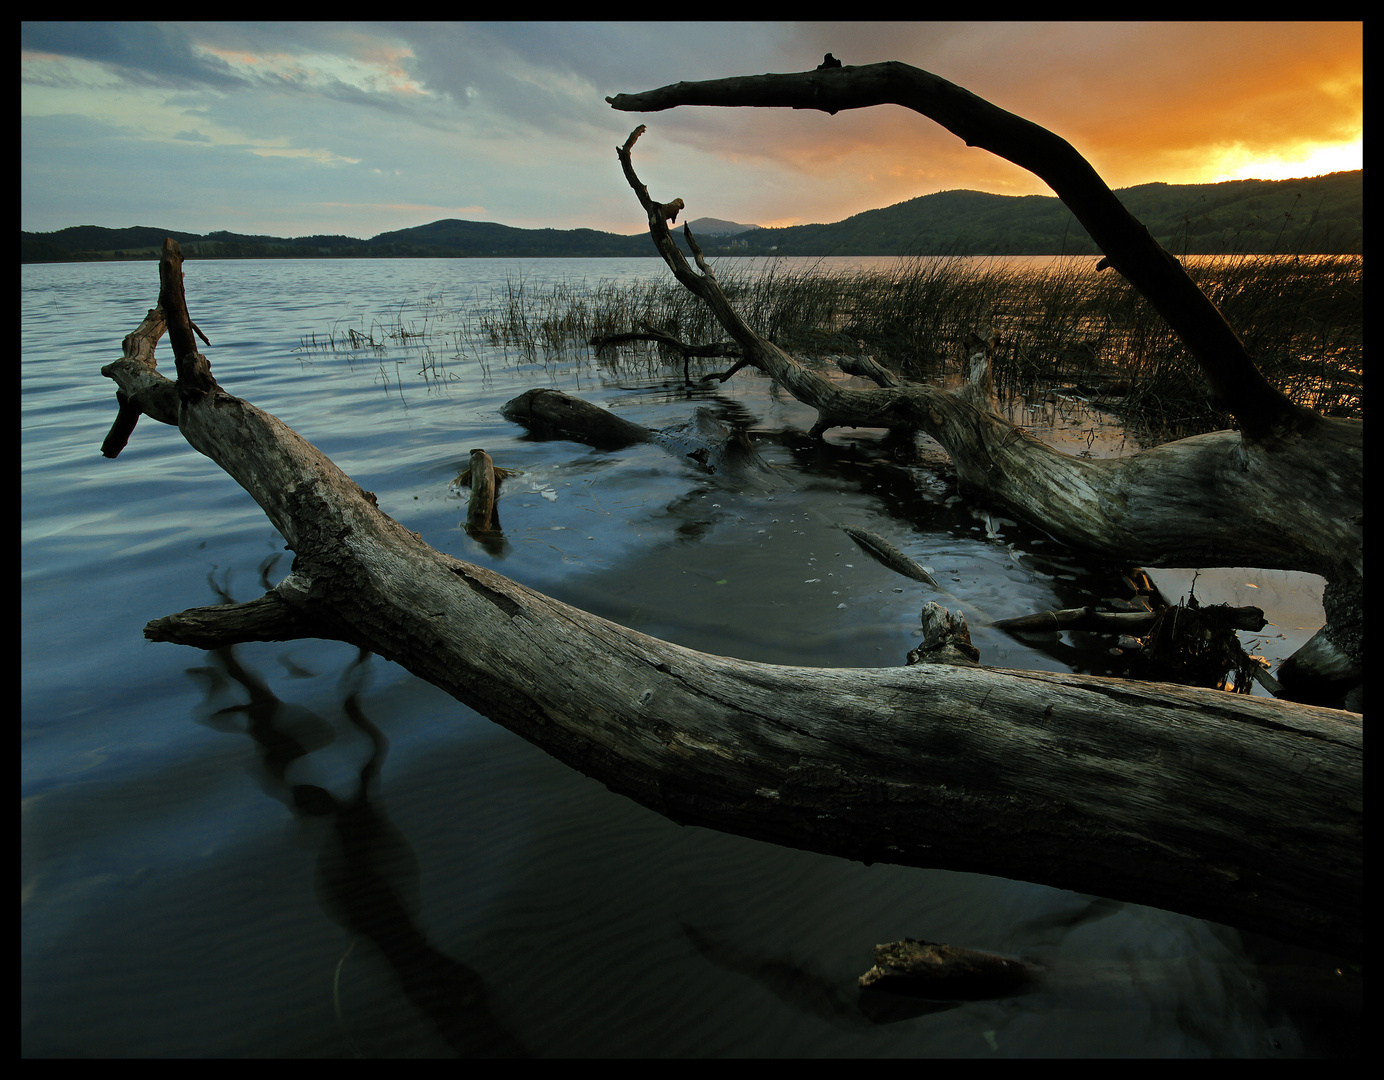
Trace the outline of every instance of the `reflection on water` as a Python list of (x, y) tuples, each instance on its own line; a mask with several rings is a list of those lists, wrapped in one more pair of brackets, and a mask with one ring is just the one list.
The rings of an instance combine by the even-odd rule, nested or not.
[[(342, 1056), (1285, 1055), (1350, 1051), (1354, 1034), (1326, 1022), (1352, 1013), (1328, 958), (1255, 941), (1194, 919), (1000, 879), (845, 862), (672, 824), (603, 789), (394, 666), (334, 642), (252, 643), (210, 654), (141, 640), (148, 619), (268, 587), (285, 569), (283, 542), (249, 498), (172, 430), (146, 421), (115, 463), (97, 452), (115, 408), (100, 372), (157, 293), (152, 263), (24, 267), (22, 397), (22, 1047), (27, 1056)], [(819, 445), (804, 438), (813, 414), (752, 372), (717, 387), (684, 386), (680, 366), (594, 364), (583, 352), (535, 358), (479, 345), (439, 315), (485, 307), (512, 262), (189, 263), (189, 295), (219, 381), (295, 426), (432, 545), (622, 623), (703, 650), (779, 663), (892, 667), (915, 645), (926, 587), (892, 573), (861, 551), (838, 525), (869, 529), (924, 566), (967, 613), (984, 662), (1002, 666), (1118, 673), (1119, 661), (1097, 635), (1006, 636), (993, 619), (1118, 595), (1120, 567), (1092, 566), (1032, 530), (954, 498), (938, 448), (869, 431), (834, 431)], [(1035, 994), (872, 1019), (858, 1012), (855, 985), (876, 943), (908, 936), (1003, 952), (1073, 973)], [(777, 480), (771, 491), (708, 472), (654, 444), (607, 451), (535, 436), (499, 416), (502, 403), (534, 386), (556, 386), (651, 428), (676, 430), (700, 409), (744, 435)], [(502, 545), (466, 535), (466, 493), (449, 486), (477, 446), (518, 474), (501, 485)], [(1025, 415), (1039, 434), (1091, 455), (1133, 450), (1077, 400), (1051, 399)], [(532, 279), (657, 274), (656, 260), (556, 261), (526, 267)], [(1287, 637), (1299, 584), (1284, 582), (1268, 614)], [(302, 338), (332, 331), (351, 348), (303, 351)]]
[[(341, 705), (352, 727), (367, 739), (369, 750), (351, 791), (339, 796), (316, 784), (293, 782), (292, 775), (312, 752), (333, 742), (334, 732), (321, 717), (285, 705), (260, 677), (241, 663), (233, 646), (210, 651), (212, 666), (196, 671), (207, 679), (209, 704), (236, 683), (248, 696), (247, 702), (208, 711), (221, 731), (230, 716), (244, 715), (244, 733), (253, 742), (260, 766), (260, 784), (266, 794), (284, 803), (304, 821), (316, 819), (326, 826), (317, 865), (316, 890), (325, 912), (354, 938), (338, 967), (332, 995), (347, 1046), (358, 1056), (363, 1056), (341, 1014), (339, 986), (342, 966), (360, 938), (373, 946), (393, 973), (406, 997), (459, 1056), (524, 1056), (522, 1048), (487, 1011), (485, 983), (476, 972), (436, 949), (419, 926), (419, 866), (411, 845), (390, 821), (381, 803), (379, 787), (389, 743), (382, 731), (365, 715), (360, 700), (368, 681), (370, 654), (362, 650), (345, 671), (338, 686), (345, 693)], [(222, 603), (236, 603), (235, 597), (212, 583)]]

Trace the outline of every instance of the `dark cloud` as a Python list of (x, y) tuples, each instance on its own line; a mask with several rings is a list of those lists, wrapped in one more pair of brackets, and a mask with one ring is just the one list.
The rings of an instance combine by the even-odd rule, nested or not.
[(233, 89), (245, 85), (245, 81), (221, 60), (195, 51), (187, 33), (177, 25), (111, 22), (21, 22), (21, 50), (80, 59), (104, 65), (117, 71), (135, 84), (179, 88), (208, 86), (220, 89)]

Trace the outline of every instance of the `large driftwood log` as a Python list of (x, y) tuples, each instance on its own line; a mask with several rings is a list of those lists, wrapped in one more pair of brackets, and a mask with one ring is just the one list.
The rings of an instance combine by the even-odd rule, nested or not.
[(807, 369), (749, 328), (731, 307), (685, 227), (701, 273), (689, 268), (633, 169), (631, 151), (642, 124), (618, 151), (627, 180), (647, 211), (654, 243), (680, 282), (704, 300), (743, 350), (746, 362), (766, 372), (819, 414), (815, 434), (835, 425), (922, 429), (943, 445), (956, 465), (960, 484), (1071, 546), (1142, 566), (1247, 566), (1308, 571), (1325, 577), (1327, 625), (1312, 646), (1284, 665), (1279, 679), (1305, 700), (1338, 700), (1363, 674), (1363, 424), (1325, 417), (1294, 403), (1266, 380), (1218, 310), (1067, 141), (928, 72), (892, 62), (678, 84), (606, 99), (619, 111), (654, 111), (686, 105), (789, 107), (829, 112), (893, 102), (919, 111), (965, 139), (1029, 169), (1050, 184), (1117, 268), (1154, 304), (1198, 359), (1213, 397), (1236, 417), (1240, 430), (1205, 434), (1118, 459), (1089, 460), (1058, 453), (990, 409), (989, 359), (983, 341), (970, 346), (971, 385), (959, 394), (918, 386), (850, 391)]
[[(993, 874), (1165, 907), (1349, 955), (1362, 950), (1362, 727), (1353, 714), (1220, 693), (1086, 676), (923, 663), (891, 669), (815, 669), (762, 664), (703, 654), (647, 636), (550, 599), (485, 568), (440, 553), (377, 507), (375, 499), (281, 421), (216, 385), (189, 335), (173, 335), (178, 384), (158, 373), (153, 353), (159, 316), (151, 315), (119, 360), (103, 369), (127, 401), (180, 430), (193, 448), (213, 459), (255, 498), (296, 555), (289, 575), (257, 602), (202, 609), (150, 623), (147, 636), (203, 647), (307, 636), (340, 639), (391, 659), (569, 764), (670, 819), (847, 858)], [(181, 295), (178, 245), (168, 240), (162, 263)], [(186, 320), (186, 307), (170, 303), (163, 311)]]

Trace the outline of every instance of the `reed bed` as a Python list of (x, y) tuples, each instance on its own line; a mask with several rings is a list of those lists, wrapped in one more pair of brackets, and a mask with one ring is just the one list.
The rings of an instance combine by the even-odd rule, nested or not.
[[(1094, 258), (1079, 257), (1018, 269), (1004, 260), (920, 255), (883, 269), (835, 270), (807, 262), (741, 266), (724, 259), (716, 269), (722, 287), (750, 326), (802, 359), (861, 352), (913, 379), (945, 379), (959, 375), (962, 346), (971, 332), (994, 334), (994, 381), (1000, 398), (1014, 401), (1069, 387), (1121, 413), (1131, 432), (1146, 444), (1227, 427), (1232, 419), (1209, 405), (1197, 364), (1155, 310), (1114, 270), (1096, 271)], [(456, 361), (512, 349), (528, 362), (593, 355), (592, 341), (652, 327), (692, 345), (724, 340), (727, 335), (697, 298), (670, 276), (630, 281), (566, 281), (536, 285), (518, 276), (483, 301), (473, 297), (465, 308), (448, 307), (439, 293), (392, 311), (393, 319), (303, 339), (300, 349), (381, 353), (392, 344), (425, 351), (424, 374), (438, 374), (441, 365), (430, 350), (444, 326), (450, 327)], [(1363, 410), (1363, 260), (1361, 256), (1229, 255), (1186, 258), (1189, 272), (1241, 336), (1268, 378), (1298, 401), (1330, 415), (1361, 417)], [(604, 350), (594, 359), (605, 366), (660, 368), (679, 357), (663, 346), (634, 344)], [(702, 372), (725, 368), (724, 360), (694, 360)]]
[[(1209, 406), (1196, 362), (1152, 307), (1114, 270), (1096, 271), (1093, 258), (1061, 259), (1037, 269), (1015, 269), (1001, 260), (918, 256), (887, 269), (840, 272), (782, 264), (752, 271), (719, 269), (720, 283), (750, 326), (798, 356), (864, 352), (909, 378), (936, 378), (955, 373), (961, 346), (971, 331), (996, 333), (995, 374), (999, 394), (1027, 396), (1057, 387), (1074, 387), (1117, 407), (1145, 441), (1159, 441), (1227, 427), (1232, 419)], [(1359, 417), (1363, 409), (1363, 261), (1361, 256), (1231, 255), (1188, 259), (1189, 272), (1240, 334), (1268, 377), (1300, 402), (1328, 414)], [(670, 278), (656, 281), (557, 285), (535, 291), (517, 282), (481, 326), (490, 343), (538, 352), (575, 350), (596, 338), (652, 326), (694, 345), (727, 336), (697, 299)]]

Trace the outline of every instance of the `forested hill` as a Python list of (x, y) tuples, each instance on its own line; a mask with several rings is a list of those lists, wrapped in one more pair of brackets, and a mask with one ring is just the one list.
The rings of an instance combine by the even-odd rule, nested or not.
[[(1174, 254), (1216, 254), (1227, 252), (1363, 253), (1363, 169), (1312, 178), (1280, 181), (1242, 180), (1213, 184), (1173, 185), (1157, 182), (1117, 190), (1122, 203)], [(831, 224), (761, 230), (742, 238), (748, 254), (775, 249), (783, 255), (1020, 254), (1096, 254), (1097, 248), (1069, 210), (1054, 196), (1007, 196), (960, 190), (931, 194)]]
[(21, 262), (157, 258), (165, 236), (177, 240), (187, 256), (205, 258), (515, 257), (585, 257), (657, 255), (647, 235), (625, 236), (593, 230), (521, 229), (494, 223), (447, 219), (408, 229), (380, 234), (367, 240), (339, 235), (318, 235), (288, 238), (217, 231), (205, 235), (152, 227), (112, 229), (83, 225), (50, 233), (21, 233)]
[[(21, 233), (21, 262), (155, 258), (165, 236), (175, 237), (190, 256), (207, 258), (472, 257), (586, 257), (655, 255), (647, 234), (627, 236), (587, 229), (521, 229), (493, 223), (448, 219), (363, 239), (332, 235), (287, 238), (218, 232), (203, 235), (152, 227), (113, 229), (83, 225), (49, 233)], [(1055, 196), (1007, 196), (960, 190), (932, 194), (828, 224), (752, 230), (735, 235), (706, 234), (702, 245), (708, 254), (733, 255), (1077, 254), (1096, 253), (1094, 245), (1067, 208)], [(1176, 255), (1233, 252), (1363, 253), (1363, 170), (1288, 181), (1243, 180), (1201, 185), (1146, 184), (1117, 191), (1127, 207)]]

